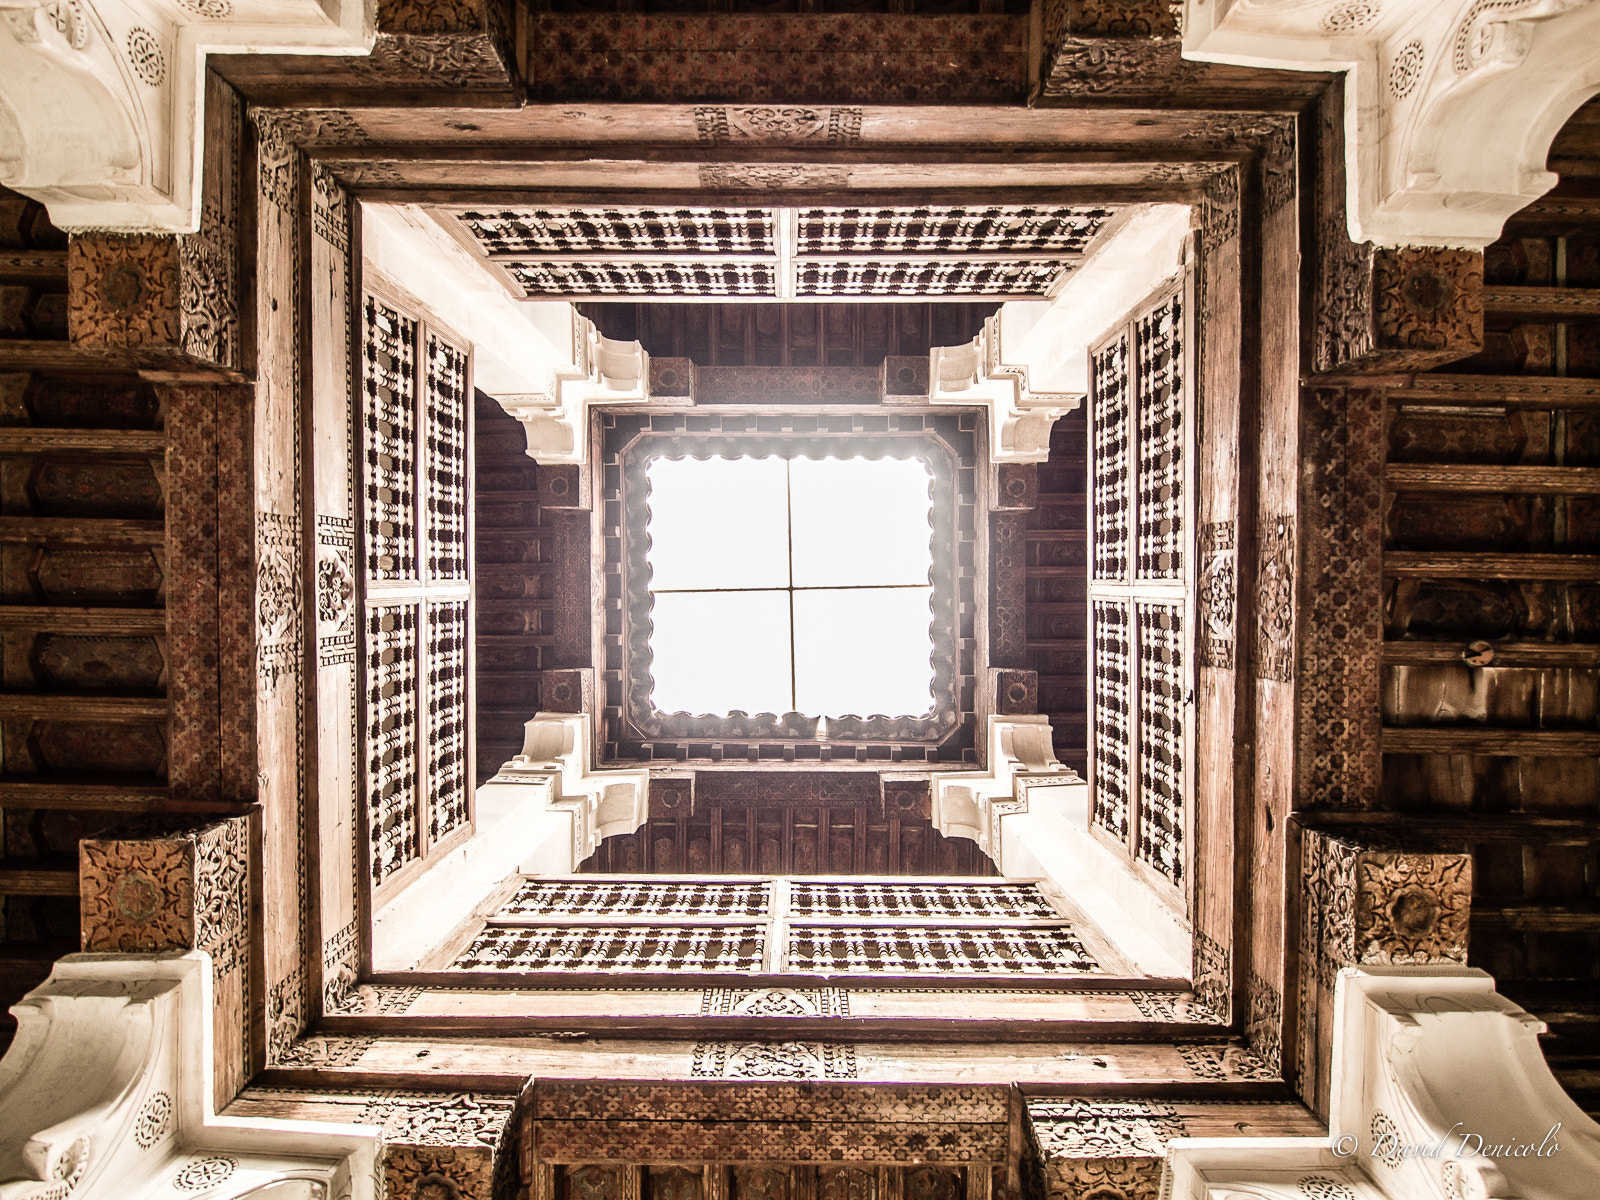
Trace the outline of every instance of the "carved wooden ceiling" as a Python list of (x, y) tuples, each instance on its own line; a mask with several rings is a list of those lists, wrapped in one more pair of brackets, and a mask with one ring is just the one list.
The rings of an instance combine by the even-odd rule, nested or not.
[(434, 209), (433, 216), (480, 256), (515, 296), (526, 299), (589, 299), (622, 297), (865, 300), (896, 297), (1044, 298), (1055, 293), (1117, 215), (1117, 208), (1093, 206), (747, 207), (576, 207), (554, 205)]

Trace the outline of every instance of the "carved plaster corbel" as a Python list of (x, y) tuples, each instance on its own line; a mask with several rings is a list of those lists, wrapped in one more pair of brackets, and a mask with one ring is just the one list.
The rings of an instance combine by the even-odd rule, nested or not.
[(624, 342), (603, 337), (591, 321), (572, 310), (572, 364), (553, 367), (545, 393), (496, 397), (503, 408), (523, 424), (529, 456), (542, 464), (586, 464), (588, 452), (588, 415), (592, 406), (643, 403), (649, 400), (649, 355), (638, 341)]
[(969, 343), (951, 347), (934, 347), (930, 352), (929, 400), (933, 403), (985, 407), (989, 415), (990, 459), (995, 462), (1043, 462), (1048, 458), (1050, 433), (1055, 421), (1080, 406), (1082, 394), (1031, 390), (1029, 365), (1006, 362), (1001, 337), (1002, 321), (998, 314), (987, 319), (980, 333)]
[(634, 832), (644, 824), (648, 814), (649, 770), (619, 770), (591, 771), (592, 747), (589, 719), (585, 714), (541, 712), (526, 722), (523, 750), (506, 763), (491, 782), (523, 783), (551, 777), (557, 792), (549, 807), (572, 812), (574, 866), (594, 852), (605, 837)]
[(203, 1191), (219, 1200), (259, 1193), (290, 1200), (320, 1200), (332, 1196), (377, 1200), (375, 1180), (380, 1131), (373, 1127), (284, 1120), (217, 1117), (213, 1110), (211, 964), (204, 951), (179, 954), (131, 955), (74, 954), (59, 960), (49, 979), (12, 1008), (18, 1019), (17, 1037), (0, 1065), (0, 1196), (7, 1200), (137, 1200)]
[(1001, 861), (1001, 823), (1004, 816), (1028, 810), (1027, 787), (1040, 780), (1056, 783), (1081, 782), (1079, 776), (1056, 759), (1053, 749), (1053, 732), (1045, 715), (988, 716), (987, 722), (988, 771), (941, 772), (931, 775), (931, 821), (943, 836), (970, 838), (994, 861)]

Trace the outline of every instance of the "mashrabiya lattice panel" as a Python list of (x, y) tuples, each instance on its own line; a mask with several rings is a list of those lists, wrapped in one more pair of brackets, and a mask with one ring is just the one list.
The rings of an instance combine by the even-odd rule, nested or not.
[(1131, 676), (1132, 652), (1128, 605), (1124, 602), (1104, 601), (1094, 603), (1094, 717), (1093, 822), (1120, 839), (1126, 839), (1130, 820), (1131, 779), (1129, 765), (1132, 745)]
[(797, 261), (796, 295), (1044, 295), (1064, 267), (1058, 262), (1016, 262), (996, 263), (926, 262), (907, 257), (867, 261), (821, 257)]
[(469, 819), (467, 713), (467, 602), (461, 600), (427, 603), (426, 705), (427, 787), (430, 841), (436, 842), (467, 823)]
[(528, 295), (693, 295), (770, 296), (776, 293), (776, 265), (758, 262), (650, 264), (597, 260), (571, 263), (507, 263), (506, 270)]
[(591, 208), (529, 208), (459, 213), (458, 220), (489, 254), (546, 254), (593, 253), (605, 257), (626, 253), (776, 254), (773, 214), (763, 209), (662, 208)]
[(490, 971), (649, 972), (752, 972), (761, 968), (766, 927), (733, 925), (722, 927), (652, 927), (630, 926), (586, 927), (521, 927), (493, 926), (483, 929), (454, 964), (456, 969)]
[(791, 883), (789, 910), (794, 917), (859, 918), (936, 918), (1053, 919), (1059, 915), (1034, 884), (981, 884), (925, 885), (915, 884), (817, 883)]
[(1089, 207), (992, 207), (894, 208), (867, 209), (841, 208), (805, 209), (798, 214), (798, 247), (800, 255), (811, 256), (841, 253), (954, 254), (970, 251), (992, 252), (1019, 251), (1058, 253), (1064, 257), (1081, 255), (1114, 210)]
[(877, 928), (869, 926), (796, 926), (790, 930), (786, 969), (799, 972), (890, 974), (930, 972), (984, 974), (1094, 973), (1100, 968), (1070, 927), (1007, 929), (934, 928), (930, 927)]
[(367, 781), (372, 881), (376, 887), (418, 854), (416, 818), (417, 760), (418, 605), (404, 604), (371, 608), (367, 615)]
[(566, 917), (601, 918), (726, 917), (731, 918), (765, 918), (769, 912), (768, 886), (764, 883), (743, 883), (535, 881), (529, 879), (496, 915), (501, 919)]
[(415, 480), (417, 402), (415, 373), (418, 323), (369, 294), (365, 301), (364, 340), (363, 420), (365, 435), (365, 490), (368, 578), (375, 580), (409, 580), (418, 577)]
[(1184, 709), (1183, 610), (1168, 604), (1137, 604), (1139, 648), (1139, 777), (1137, 857), (1147, 862), (1175, 884), (1183, 881), (1184, 803)]
[(1137, 452), (1138, 531), (1137, 572), (1140, 579), (1181, 579), (1184, 568), (1184, 457), (1185, 427), (1181, 301), (1176, 294), (1135, 320), (1135, 354), (1138, 379)]
[(426, 552), (428, 578), (435, 580), (464, 580), (467, 575), (466, 536), (467, 477), (466, 469), (468, 354), (428, 331), (424, 357), (424, 406)]
[(1091, 377), (1093, 429), (1092, 486), (1094, 533), (1094, 579), (1117, 581), (1128, 579), (1130, 548), (1128, 481), (1131, 402), (1127, 336), (1120, 336), (1091, 358)]

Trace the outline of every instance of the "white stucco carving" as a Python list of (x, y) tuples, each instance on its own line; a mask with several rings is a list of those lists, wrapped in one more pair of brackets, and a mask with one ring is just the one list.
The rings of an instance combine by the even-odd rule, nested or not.
[(284, 1200), (376, 1200), (377, 1128), (279, 1120), (217, 1117), (213, 1112), (211, 963), (204, 952), (161, 955), (70, 955), (58, 961), (49, 979), (12, 1008), (18, 1019), (17, 1037), (0, 1065), (0, 1197), (9, 1200), (126, 1200), (198, 1193), (221, 1200), (249, 1195)]
[(373, 8), (357, 0), (205, 0), (0, 0), (0, 183), (46, 203), (53, 223), (64, 230), (100, 229), (191, 232), (198, 228), (205, 54), (211, 52), (367, 53), (373, 42)]
[(1544, 1024), (1495, 991), (1493, 978), (1481, 970), (1451, 966), (1347, 968), (1341, 973), (1336, 994), (1329, 1138), (1323, 1139), (1178, 1139), (1169, 1143), (1165, 1196), (1185, 1200), (1233, 1195), (1354, 1200), (1576, 1200), (1590, 1196), (1600, 1175), (1600, 1127), (1581, 1110), (1553, 1077), (1536, 1040)]
[(996, 462), (1043, 462), (1048, 458), (1050, 430), (1057, 419), (1081, 405), (1083, 394), (1036, 390), (1030, 385), (1031, 367), (1027, 361), (1016, 361), (1004, 345), (1001, 315), (988, 317), (981, 332), (969, 343), (951, 347), (934, 347), (930, 352), (929, 401), (987, 409), (991, 459)]
[(1032, 781), (1082, 782), (1076, 774), (1057, 760), (1054, 754), (1052, 729), (1046, 716), (1038, 715), (988, 716), (986, 734), (988, 771), (935, 772), (930, 778), (932, 823), (944, 836), (974, 839), (989, 857), (1000, 860), (1001, 817), (1027, 809), (1025, 785)]
[(1593, 0), (1382, 0), (1186, 0), (1183, 54), (1193, 59), (1289, 69), (1348, 70), (1345, 125), (1348, 184), (1347, 209), (1352, 240), (1379, 244), (1481, 247), (1496, 239), (1507, 217), (1555, 186), (1544, 163), (1555, 133), (1580, 104), (1600, 88), (1600, 4)]
[(644, 824), (648, 812), (649, 770), (591, 770), (593, 760), (589, 719), (585, 714), (540, 713), (526, 722), (524, 749), (505, 764), (490, 783), (524, 783), (541, 776), (552, 777), (558, 786), (549, 807), (572, 811), (573, 868), (594, 851), (605, 837), (633, 832)]

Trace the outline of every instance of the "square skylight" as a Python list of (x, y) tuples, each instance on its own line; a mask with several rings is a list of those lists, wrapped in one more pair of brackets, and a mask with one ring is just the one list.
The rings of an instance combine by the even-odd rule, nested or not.
[(925, 716), (932, 708), (931, 470), (921, 458), (656, 458), (647, 463), (652, 706), (657, 712), (712, 715), (798, 712), (808, 716)]

